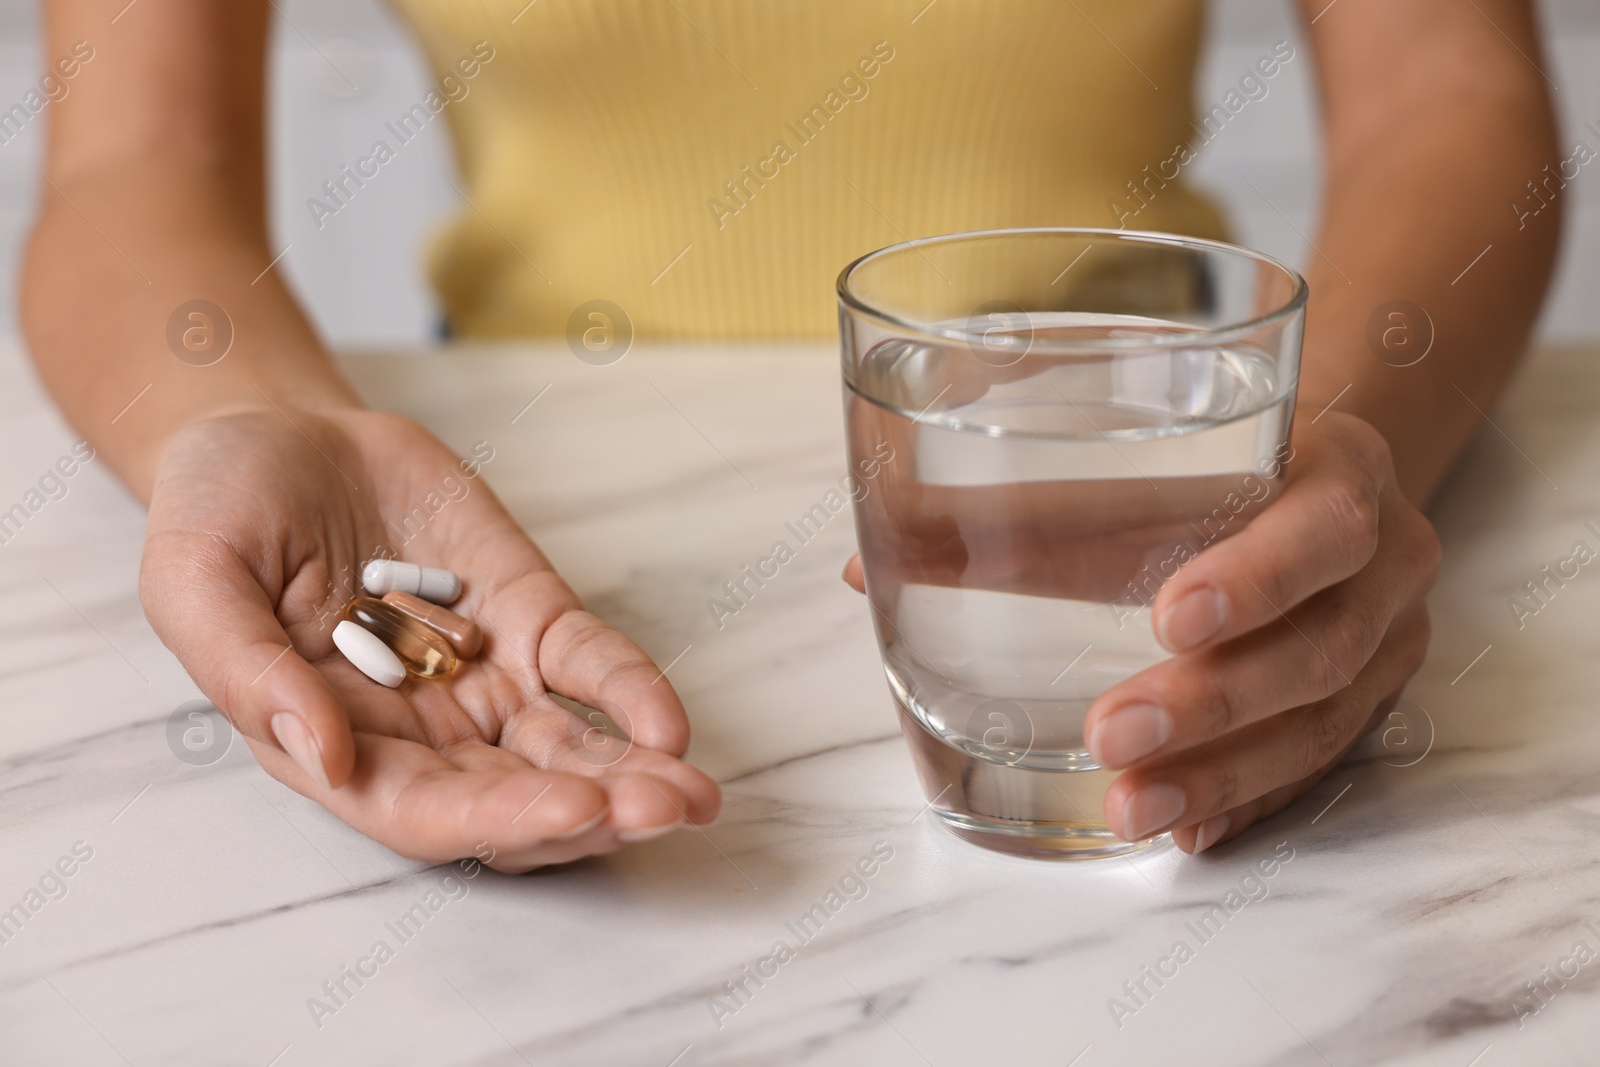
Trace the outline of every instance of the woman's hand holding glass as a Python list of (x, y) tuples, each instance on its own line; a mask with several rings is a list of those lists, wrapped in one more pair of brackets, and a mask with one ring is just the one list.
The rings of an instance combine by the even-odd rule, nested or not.
[[(1309, 791), (1390, 708), (1424, 657), (1430, 632), (1425, 597), (1437, 574), (1440, 547), (1430, 523), (1399, 489), (1387, 443), (1361, 419), (1330, 411), (1296, 429), (1281, 489), (1242, 530), (1205, 548), (1164, 583), (1151, 604), (1155, 636), (1173, 655), (1100, 694), (1085, 718), (1085, 737), (1098, 763), (1121, 773), (1105, 795), (1105, 817), (1112, 830), (1131, 840), (1170, 830), (1183, 850), (1195, 853), (1230, 838)], [(1051, 572), (1072, 586), (1054, 587), (1054, 595), (1104, 601), (1118, 596), (1133, 560), (1121, 558), (1102, 538), (1085, 547), (1076, 528), (1094, 510), (1084, 483), (1042, 483), (1029, 491), (1058, 500), (1036, 505), (1058, 519), (1028, 526), (1035, 533), (1054, 527), (1061, 536), (1054, 552), (1035, 550), (1028, 558), (1058, 560)], [(938, 491), (930, 491), (906, 526), (927, 530), (927, 552), (900, 562), (926, 581), (1000, 588), (1022, 576), (975, 573), (961, 532), (940, 524)], [(845, 579), (858, 590), (865, 588), (859, 556), (846, 566)]]

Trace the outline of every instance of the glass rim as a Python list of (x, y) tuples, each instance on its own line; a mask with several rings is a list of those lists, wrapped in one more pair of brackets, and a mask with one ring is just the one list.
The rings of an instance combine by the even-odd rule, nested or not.
[(1272, 267), (1288, 277), (1293, 288), (1287, 301), (1262, 316), (1223, 327), (1129, 338), (1106, 338), (1089, 341), (1031, 338), (1028, 350), (1052, 354), (1094, 353), (1192, 347), (1201, 344), (1222, 344), (1270, 327), (1303, 311), (1310, 290), (1301, 274), (1283, 261), (1252, 249), (1216, 240), (1163, 232), (1085, 227), (1013, 227), (950, 233), (900, 242), (866, 253), (846, 265), (837, 277), (836, 290), (840, 303), (857, 314), (891, 328), (895, 334), (981, 344), (987, 339), (983, 331), (950, 327), (904, 318), (873, 307), (850, 289), (853, 274), (872, 261), (892, 254), (918, 251), (921, 247), (980, 238), (1055, 235), (1124, 240), (1139, 244), (1196, 248), (1225, 253)]

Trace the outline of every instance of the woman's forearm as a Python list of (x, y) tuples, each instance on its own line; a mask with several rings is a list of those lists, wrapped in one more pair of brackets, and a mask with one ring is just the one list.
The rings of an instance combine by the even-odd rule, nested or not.
[[(21, 315), (29, 350), (41, 375), (69, 419), (143, 499), (148, 499), (158, 456), (170, 435), (207, 414), (238, 407), (321, 407), (356, 403), (275, 269), (264, 222), (262, 104), (267, 5), (259, 0), (217, 5), (205, 0), (174, 0), (122, 20), (113, 38), (104, 31), (121, 6), (113, 0), (56, 0), (46, 6), (47, 48), (64, 53), (78, 40), (102, 42), (69, 96), (53, 108), (37, 221), (24, 261)], [(207, 301), (221, 311), (188, 315), (194, 301)], [(230, 331), (233, 336), (224, 356), (219, 342)]]
[[(22, 322), (38, 370), (70, 420), (142, 498), (147, 498), (159, 453), (170, 435), (205, 414), (242, 406), (314, 407), (356, 403), (274, 269), (265, 270), (273, 255), (215, 205), (207, 206), (208, 189), (173, 187), (170, 175), (122, 175), (90, 178), (45, 186), (40, 217), (26, 255)], [(221, 308), (221, 317), (202, 309), (194, 319), (182, 309), (198, 299)], [(222, 358), (209, 364), (230, 332), (231, 344)]]
[[(1522, 352), (1553, 269), (1562, 200), (1520, 219), (1511, 204), (1531, 197), (1527, 187), (1560, 161), (1531, 26), (1513, 2), (1416, 12), (1419, 33), (1362, 23), (1365, 7), (1380, 0), (1351, 0), (1349, 10), (1337, 8), (1313, 28), (1327, 109), (1325, 210), (1306, 271), (1311, 286), (1298, 418), (1313, 419), (1330, 403), (1375, 425), (1389, 442), (1401, 485), (1413, 503), (1424, 503), (1487, 414)], [(1523, 57), (1499, 30), (1522, 39)], [(1374, 19), (1400, 17), (1398, 4)]]

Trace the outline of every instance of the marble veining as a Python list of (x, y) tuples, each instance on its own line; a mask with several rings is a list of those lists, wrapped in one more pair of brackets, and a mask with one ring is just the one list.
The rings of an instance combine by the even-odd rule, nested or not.
[[(837, 361), (829, 345), (641, 346), (612, 367), (583, 365), (560, 346), (479, 346), (425, 354), (349, 356), (344, 365), (371, 401), (414, 414), (460, 452), (485, 439), (497, 449), (484, 474), (589, 604), (666, 664), (695, 721), (694, 759), (727, 787), (722, 821), (603, 858), (517, 878), (403, 861), (261, 773), (241, 742), (203, 767), (178, 761), (166, 741), (169, 716), (199, 693), (144, 623), (135, 592), (143, 513), (101, 462), (91, 462), (0, 548), (0, 913), (22, 902), (26, 920), (0, 935), (0, 1063), (95, 1065), (654, 1065), (971, 1064), (1489, 1067), (1593, 1063), (1600, 994), (1600, 717), (1594, 714), (1600, 671), (1600, 579), (1586, 566), (1528, 617), (1510, 603), (1600, 515), (1600, 350), (1552, 347), (1533, 356), (1433, 508), (1446, 549), (1430, 657), (1392, 720), (1298, 805), (1200, 859), (1167, 848), (1091, 865), (1049, 865), (985, 853), (951, 837), (926, 816), (879, 667), (865, 605), (837, 579), (854, 538), (846, 518), (835, 519), (738, 613), (718, 620), (706, 602), (836, 481), (844, 468)], [(74, 441), (14, 348), (0, 351), (0, 501), (17, 500)], [(384, 942), (376, 973), (333, 1001), (324, 987)], [(842, 881), (873, 850), (887, 857), (860, 884)], [(71, 875), (40, 889), (59, 860), (89, 851)], [(440, 902), (421, 926), (395, 923), (427, 900)]]

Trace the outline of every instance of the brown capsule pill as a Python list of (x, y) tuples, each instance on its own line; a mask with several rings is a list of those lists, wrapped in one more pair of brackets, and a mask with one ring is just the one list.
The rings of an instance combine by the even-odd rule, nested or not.
[(460, 658), (473, 658), (482, 648), (482, 632), (475, 622), (445, 608), (403, 591), (394, 591), (384, 595), (382, 601), (442, 634)]
[(346, 619), (375, 635), (391, 649), (411, 674), (423, 678), (439, 678), (454, 672), (459, 662), (447, 639), (427, 625), (382, 601), (364, 597), (353, 600), (344, 613)]

